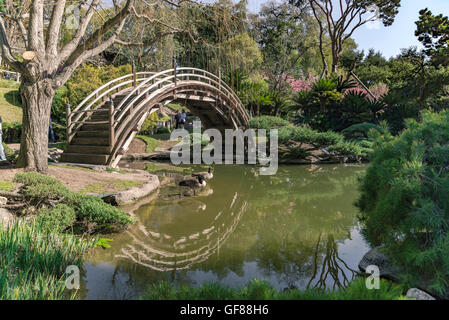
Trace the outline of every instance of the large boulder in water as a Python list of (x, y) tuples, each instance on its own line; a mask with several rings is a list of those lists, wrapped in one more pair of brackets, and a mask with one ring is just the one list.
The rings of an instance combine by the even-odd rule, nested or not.
[[(390, 258), (382, 252), (382, 247), (376, 247), (365, 254), (359, 264), (359, 269), (365, 273), (369, 266), (378, 266), (380, 273), (380, 277), (396, 282), (400, 282), (400, 276), (401, 272), (404, 273), (399, 267), (395, 266)], [(409, 290), (407, 293), (407, 297), (411, 299), (422, 300), (430, 300), (435, 299), (434, 297), (441, 299), (449, 299), (449, 289), (442, 295), (437, 293), (430, 289), (430, 284), (423, 280), (417, 284), (418, 289), (414, 288)], [(426, 291), (433, 295), (434, 296), (429, 295)]]
[(421, 290), (416, 288), (409, 289), (406, 295), (406, 298), (410, 299), (421, 300), (436, 300), (436, 299), (427, 293)]
[(376, 247), (364, 255), (358, 266), (361, 271), (366, 272), (367, 268), (372, 265), (378, 267), (380, 272), (380, 277), (382, 277), (394, 281), (399, 281), (399, 268), (394, 266), (390, 258), (381, 252), (381, 247)]

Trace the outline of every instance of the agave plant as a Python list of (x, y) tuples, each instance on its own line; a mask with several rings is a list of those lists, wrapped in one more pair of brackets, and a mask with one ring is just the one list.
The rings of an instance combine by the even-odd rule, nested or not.
[(348, 78), (345, 79), (343, 76), (339, 76), (341, 77), (336, 78), (335, 83), (336, 81), (336, 90), (341, 93), (343, 93), (347, 90), (353, 89), (357, 87), (357, 83), (355, 81)]
[(326, 106), (328, 103), (341, 100), (344, 96), (339, 92), (337, 90), (337, 83), (334, 79), (328, 78), (323, 78), (314, 83), (312, 87), (312, 95), (317, 98), (320, 105), (320, 111), (324, 114), (326, 110)]
[(371, 122), (375, 121), (375, 111), (373, 114), (372, 108), (372, 104), (376, 104), (375, 102), (371, 102), (363, 92), (359, 92), (357, 93), (353, 93), (347, 94), (341, 102), (341, 106), (340, 110), (341, 114), (340, 120), (344, 122), (346, 126), (366, 122)]

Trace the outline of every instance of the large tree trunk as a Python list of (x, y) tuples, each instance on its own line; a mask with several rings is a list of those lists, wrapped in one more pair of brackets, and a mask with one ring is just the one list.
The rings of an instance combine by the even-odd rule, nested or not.
[(37, 171), (43, 173), (47, 173), (48, 169), (48, 140), (50, 113), (52, 103), (55, 92), (51, 85), (51, 79), (41, 80), (36, 82), (28, 81), (24, 79), (21, 86), (21, 92), (23, 111), (22, 131), (20, 151), (17, 165), (24, 168), (28, 171)]
[(338, 67), (341, 53), (337, 51), (335, 50), (337, 49), (333, 49), (332, 56), (332, 73), (336, 74), (338, 71)]

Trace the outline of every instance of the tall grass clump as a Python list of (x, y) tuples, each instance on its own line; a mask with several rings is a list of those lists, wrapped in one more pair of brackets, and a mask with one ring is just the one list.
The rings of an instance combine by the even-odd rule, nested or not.
[(357, 203), (361, 213), (360, 217), (364, 225), (364, 233), (373, 246), (382, 245), (385, 251), (403, 271), (403, 281), (414, 286), (425, 286), (436, 295), (449, 296), (449, 188), (449, 110), (439, 113), (426, 111), (421, 114), (422, 121), (408, 120), (406, 124), (406, 130), (395, 138), (388, 134), (380, 135), (374, 146), (373, 160), (360, 184), (361, 196)]
[(161, 282), (153, 285), (147, 289), (142, 299), (149, 300), (391, 300), (404, 299), (402, 295), (404, 290), (401, 286), (392, 283), (385, 280), (381, 280), (379, 290), (367, 290), (364, 278), (358, 278), (351, 283), (348, 287), (333, 291), (314, 289), (310, 289), (303, 291), (294, 289), (292, 290), (278, 291), (267, 282), (262, 280), (253, 280), (247, 285), (236, 289), (214, 283), (207, 283), (197, 288), (190, 286), (174, 286), (166, 282)]
[(80, 267), (81, 256), (91, 245), (88, 241), (66, 234), (60, 234), (35, 222), (27, 223), (19, 222), (4, 230), (0, 225), (0, 300), (5, 300), (68, 299), (75, 298), (75, 293), (65, 294), (65, 272), (67, 267), (73, 265)]

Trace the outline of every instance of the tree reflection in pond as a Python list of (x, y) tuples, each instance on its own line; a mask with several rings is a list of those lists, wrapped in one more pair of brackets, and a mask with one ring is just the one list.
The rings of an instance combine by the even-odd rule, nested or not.
[(214, 190), (203, 196), (174, 201), (155, 200), (141, 207), (137, 212), (140, 222), (124, 234), (116, 235), (111, 249), (95, 251), (88, 259), (85, 269), (83, 292), (86, 298), (113, 298), (124, 291), (129, 298), (137, 298), (149, 284), (164, 280), (176, 283), (199, 285), (205, 282), (217, 282), (234, 287), (243, 285), (253, 278), (263, 278), (279, 289), (294, 287), (301, 289), (312, 288), (335, 288), (346, 285), (355, 274), (358, 262), (368, 248), (358, 232), (356, 210), (352, 205), (357, 196), (357, 175), (365, 170), (363, 166), (281, 166), (276, 176), (258, 176), (258, 168), (243, 166), (217, 166), (208, 187)]

